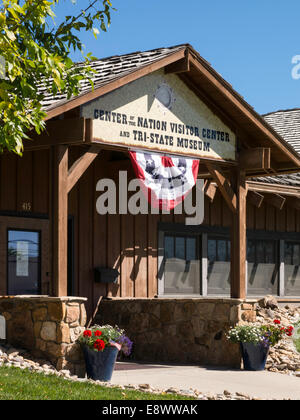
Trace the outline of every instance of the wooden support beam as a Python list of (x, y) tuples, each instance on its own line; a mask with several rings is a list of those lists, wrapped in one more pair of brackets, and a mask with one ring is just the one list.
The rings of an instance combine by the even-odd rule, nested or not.
[(236, 171), (232, 180), (232, 183), (235, 187), (237, 200), (236, 204), (237, 206), (237, 211), (232, 214), (231, 245), (231, 297), (233, 298), (246, 299), (246, 199), (247, 193), (245, 171)]
[(88, 150), (88, 151), (83, 154), (71, 167), (68, 172), (67, 179), (67, 191), (70, 192), (84, 173), (96, 158), (98, 155), (101, 149), (96, 145), (92, 145)]
[(239, 163), (242, 168), (246, 170), (271, 170), (271, 148), (251, 148), (253, 149), (242, 150), (239, 155)]
[(28, 134), (31, 140), (26, 140), (24, 143), (24, 150), (27, 151), (53, 146), (61, 144), (84, 144), (85, 140), (86, 132), (86, 122), (84, 118), (73, 118), (71, 119), (63, 119), (48, 121), (46, 124), (46, 129), (39, 135), (35, 132), (31, 132)]
[(265, 197), (265, 201), (280, 210), (282, 210), (283, 207), (286, 201), (286, 198), (278, 194), (266, 194)]
[(264, 198), (264, 196), (263, 195), (258, 193), (259, 192), (252, 191), (248, 191), (247, 196), (247, 198), (251, 204), (253, 204), (255, 207), (260, 208), (263, 202)]
[(209, 180), (208, 179), (205, 183), (204, 188), (204, 193), (210, 200), (210, 202), (213, 202), (217, 189), (216, 185), (215, 185)]
[(190, 66), (188, 56), (187, 56), (182, 59), (175, 62), (166, 66), (165, 69), (165, 74), (171, 74), (175, 73), (176, 74), (180, 73), (189, 72), (190, 70)]
[(220, 191), (229, 207), (232, 212), (236, 212), (237, 208), (237, 198), (234, 192), (231, 187), (230, 183), (227, 176), (223, 173), (221, 169), (220, 169), (214, 165), (209, 163), (206, 164), (206, 165), (210, 173), (217, 185), (220, 190)]
[(53, 243), (53, 270), (52, 268), (53, 277), (54, 295), (58, 297), (63, 296), (67, 296), (67, 260), (68, 238), (67, 232), (68, 226), (68, 192), (67, 187), (68, 165), (68, 147), (64, 145), (61, 145), (53, 147), (54, 156), (53, 163), (53, 200), (52, 215), (51, 219), (52, 223)]
[(252, 181), (248, 180), (247, 185), (248, 191), (253, 191), (260, 192), (263, 194), (267, 193), (272, 194), (277, 194), (287, 196), (291, 196), (300, 198), (300, 189), (299, 187), (291, 186), (287, 185), (273, 184), (266, 182), (265, 183), (256, 181)]

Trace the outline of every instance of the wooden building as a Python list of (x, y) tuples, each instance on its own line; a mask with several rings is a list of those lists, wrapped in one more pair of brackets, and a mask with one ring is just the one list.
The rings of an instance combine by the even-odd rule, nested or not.
[[(241, 299), (269, 294), (285, 299), (300, 298), (300, 190), (298, 142), (294, 135), (292, 116), (288, 130), (285, 119), (293, 113), (275, 113), (262, 118), (189, 44), (109, 58), (93, 62), (95, 72), (94, 91), (87, 82), (83, 83), (80, 95), (69, 100), (62, 96), (46, 96), (43, 105), (47, 112), (47, 129), (41, 136), (33, 135), (33, 141), (26, 141), (23, 158), (6, 153), (0, 158), (0, 295), (38, 294), (56, 296), (80, 296), (88, 298), (88, 314), (93, 312), (100, 296), (130, 298), (177, 297), (209, 297), (224, 296)], [(97, 182), (104, 178), (114, 179), (118, 185), (119, 171), (127, 171), (129, 180), (135, 176), (127, 151), (135, 149), (188, 156), (200, 159), (199, 178), (205, 179), (205, 217), (202, 225), (186, 226), (184, 214), (162, 214), (134, 215), (121, 213), (100, 215), (95, 208), (99, 193), (96, 189)], [(173, 125), (174, 145), (147, 140), (147, 133), (161, 134), (162, 126), (149, 126), (149, 119)], [(96, 267), (115, 268), (120, 272), (117, 285), (94, 282)], [(184, 139), (195, 139), (197, 133), (199, 142), (185, 147)], [(187, 135), (180, 131), (194, 126)]]

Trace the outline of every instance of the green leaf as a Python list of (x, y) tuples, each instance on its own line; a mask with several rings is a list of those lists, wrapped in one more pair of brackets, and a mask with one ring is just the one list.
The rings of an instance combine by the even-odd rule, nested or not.
[(33, 129), (40, 133), (45, 127), (45, 113), (41, 107), (44, 97), (50, 93), (54, 95), (59, 91), (69, 98), (80, 93), (80, 83), (83, 78), (87, 79), (93, 88), (92, 78), (94, 73), (89, 66), (75, 66), (70, 56), (71, 48), (76, 52), (81, 52), (86, 63), (96, 58), (90, 52), (85, 56), (82, 51), (85, 47), (81, 41), (80, 32), (85, 31), (92, 31), (96, 37), (110, 25), (112, 5), (110, 0), (80, 0), (81, 11), (73, 15), (68, 13), (60, 24), (56, 27), (55, 20), (55, 6), (63, 0), (1, 0), (0, 5), (0, 51), (6, 62), (6, 79), (0, 79), (0, 152), (6, 149), (22, 155), (23, 141), (28, 139), (28, 132)]

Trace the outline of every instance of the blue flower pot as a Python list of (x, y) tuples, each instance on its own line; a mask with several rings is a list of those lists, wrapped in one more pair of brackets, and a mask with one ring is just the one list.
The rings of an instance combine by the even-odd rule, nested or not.
[(240, 343), (240, 347), (243, 361), (244, 365), (244, 370), (251, 371), (260, 371), (264, 370), (269, 351), (269, 347), (262, 344), (244, 343)]
[(111, 380), (117, 357), (118, 353), (118, 349), (112, 346), (108, 346), (102, 351), (95, 351), (86, 346), (82, 346), (86, 367), (86, 371), (88, 379), (98, 380), (104, 382), (108, 382)]

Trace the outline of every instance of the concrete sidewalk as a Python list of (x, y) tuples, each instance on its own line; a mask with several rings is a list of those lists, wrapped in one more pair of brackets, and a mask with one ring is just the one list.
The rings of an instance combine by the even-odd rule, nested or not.
[(220, 394), (226, 390), (233, 393), (240, 392), (256, 398), (265, 399), (287, 399), (300, 400), (300, 378), (278, 373), (274, 373), (266, 371), (258, 372), (252, 372), (240, 370), (234, 370), (223, 368), (189, 366), (156, 365), (118, 362), (114, 371), (111, 383), (117, 385), (131, 385), (148, 384), (154, 388), (163, 389), (171, 387), (183, 390), (195, 389), (203, 393)]

